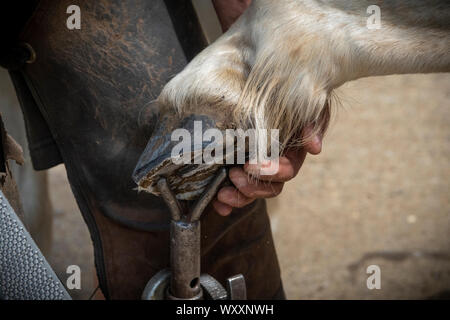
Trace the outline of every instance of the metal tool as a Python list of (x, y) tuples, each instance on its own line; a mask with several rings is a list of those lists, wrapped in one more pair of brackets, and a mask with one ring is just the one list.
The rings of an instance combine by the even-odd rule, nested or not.
[(159, 179), (157, 184), (162, 197), (169, 208), (171, 214), (170, 237), (170, 269), (162, 270), (152, 277), (146, 286), (142, 295), (143, 300), (161, 300), (165, 299), (176, 300), (199, 300), (203, 299), (222, 300), (246, 300), (246, 289), (245, 280), (242, 274), (235, 275), (227, 280), (227, 290), (218, 281), (208, 274), (200, 274), (200, 236), (201, 232), (200, 223), (201, 214), (212, 199), (227, 176), (226, 168), (221, 168), (207, 188), (190, 211), (184, 210), (170, 189), (167, 180), (163, 177)]

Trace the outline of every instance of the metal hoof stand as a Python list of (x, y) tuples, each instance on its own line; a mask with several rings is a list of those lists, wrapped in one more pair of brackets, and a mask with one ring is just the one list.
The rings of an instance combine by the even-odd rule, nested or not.
[(192, 210), (183, 212), (182, 207), (170, 189), (166, 178), (160, 178), (157, 184), (162, 197), (168, 206), (171, 214), (170, 239), (170, 269), (162, 270), (152, 277), (147, 284), (142, 295), (143, 300), (200, 300), (204, 299), (219, 300), (246, 300), (246, 289), (245, 280), (242, 274), (236, 275), (228, 278), (226, 290), (215, 278), (207, 274), (201, 274), (200, 267), (200, 237), (201, 233), (200, 220), (201, 215), (218, 190), (227, 175), (226, 169), (222, 167), (205, 191), (195, 204)]

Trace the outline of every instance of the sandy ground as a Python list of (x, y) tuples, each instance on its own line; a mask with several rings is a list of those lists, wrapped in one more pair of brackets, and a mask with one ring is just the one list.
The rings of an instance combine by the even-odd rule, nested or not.
[[(321, 155), (308, 157), (299, 175), (286, 186), (278, 198), (269, 200), (268, 204), (286, 292), (288, 299), (393, 299), (427, 298), (450, 289), (450, 108), (450, 74), (435, 75), (393, 76), (359, 80), (344, 86), (338, 91), (344, 107), (339, 109), (326, 137)], [(54, 233), (54, 246), (50, 261), (62, 278), (66, 279), (65, 269), (68, 264), (78, 264), (82, 270), (82, 290), (70, 292), (76, 298), (87, 298), (95, 287), (92, 251), (89, 235), (76, 206), (67, 183), (63, 165), (49, 170), (53, 204), (55, 209)], [(381, 289), (368, 290), (366, 283), (367, 277), (366, 270), (369, 265), (378, 265), (381, 271)]]

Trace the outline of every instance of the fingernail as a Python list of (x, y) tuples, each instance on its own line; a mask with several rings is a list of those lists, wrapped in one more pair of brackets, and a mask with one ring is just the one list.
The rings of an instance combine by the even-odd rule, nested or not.
[(239, 188), (244, 187), (247, 183), (247, 175), (241, 170), (243, 169), (238, 169), (234, 170), (234, 167), (231, 171), (230, 169), (230, 178), (234, 185)]
[(319, 149), (320, 150), (322, 146), (322, 141), (321, 136), (320, 138), (317, 134), (314, 139), (314, 141), (317, 145)]
[(260, 163), (260, 168), (267, 168), (271, 166), (272, 162), (271, 160), (267, 159), (263, 159)]
[(234, 178), (233, 183), (234, 183), (236, 187), (241, 188), (247, 185), (247, 178), (245, 177), (236, 177), (238, 178)]

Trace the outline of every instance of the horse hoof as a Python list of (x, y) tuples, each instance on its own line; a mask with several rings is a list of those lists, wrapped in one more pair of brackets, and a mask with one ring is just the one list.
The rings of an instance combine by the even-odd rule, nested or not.
[[(213, 163), (206, 163), (202, 161), (202, 155), (204, 148), (212, 143), (209, 141), (203, 141), (203, 135), (207, 129), (218, 129), (224, 131), (225, 127), (219, 122), (206, 115), (200, 115), (192, 114), (180, 120), (168, 117), (164, 118), (158, 128), (153, 134), (139, 160), (133, 174), (133, 179), (137, 183), (138, 189), (160, 196), (157, 183), (160, 177), (166, 177), (170, 188), (178, 200), (194, 200), (198, 198), (223, 164)], [(179, 133), (183, 134), (184, 146), (181, 153), (172, 154), (174, 150), (179, 150), (180, 138)], [(183, 130), (173, 134), (177, 128)], [(181, 155), (185, 161), (180, 163)], [(178, 145), (177, 149), (174, 148)]]

